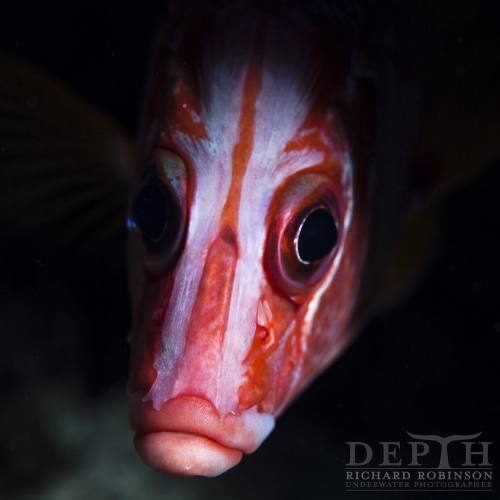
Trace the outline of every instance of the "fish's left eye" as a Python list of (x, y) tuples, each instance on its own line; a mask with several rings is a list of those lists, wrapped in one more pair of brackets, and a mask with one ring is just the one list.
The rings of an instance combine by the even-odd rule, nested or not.
[(270, 283), (296, 303), (300, 303), (325, 275), (330, 268), (341, 244), (342, 235), (340, 214), (343, 204), (342, 198), (338, 194), (339, 190), (327, 175), (309, 173), (292, 178), (282, 191), (277, 193), (278, 199), (273, 211), (267, 240), (264, 264)]
[(337, 243), (339, 234), (336, 220), (327, 208), (320, 207), (309, 212), (303, 220), (300, 226), (295, 239), (295, 244), (297, 256), (300, 261), (306, 265), (324, 258), (335, 248)]

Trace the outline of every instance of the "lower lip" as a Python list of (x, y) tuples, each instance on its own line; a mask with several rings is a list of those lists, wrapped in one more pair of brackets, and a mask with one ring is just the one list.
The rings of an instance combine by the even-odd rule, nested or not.
[(179, 396), (165, 402), (158, 411), (153, 408), (151, 401), (144, 402), (141, 393), (131, 396), (130, 415), (131, 424), (136, 433), (135, 442), (138, 453), (147, 464), (157, 469), (176, 474), (188, 475), (217, 476), (239, 463), (244, 453), (250, 453), (258, 447), (272, 429), (275, 420), (269, 415), (261, 414), (254, 410), (248, 410), (238, 415), (230, 415), (222, 419), (213, 405), (206, 399), (189, 396)]
[(229, 448), (203, 436), (185, 433), (173, 432), (155, 432), (135, 437), (135, 447), (144, 462), (156, 469), (178, 475), (196, 475), (210, 477), (214, 477), (219, 475), (238, 464), (244, 455), (241, 451)]

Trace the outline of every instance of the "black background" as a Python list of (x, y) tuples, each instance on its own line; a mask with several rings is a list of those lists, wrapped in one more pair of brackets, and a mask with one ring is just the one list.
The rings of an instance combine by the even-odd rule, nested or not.
[[(128, 353), (125, 341), (129, 319), (124, 253), (112, 263), (53, 252), (28, 234), (2, 236), (0, 246), (0, 321), (2, 338), (0, 360), (1, 413), (0, 420), (0, 498), (101, 498), (105, 499), (160, 498), (326, 498), (438, 498), (435, 493), (344, 493), (344, 464), (348, 457), (345, 441), (406, 441), (406, 433), (450, 435), (483, 432), (482, 441), (493, 441), (492, 460), (499, 441), (500, 404), (498, 394), (500, 319), (500, 290), (498, 266), (500, 243), (499, 173), (496, 163), (484, 169), (476, 179), (448, 196), (439, 207), (443, 222), (433, 261), (412, 297), (373, 320), (353, 345), (278, 421), (276, 430), (257, 453), (244, 459), (238, 467), (216, 480), (171, 477), (148, 470), (134, 454), (126, 422), (126, 400), (124, 392)], [(164, 2), (108, 2), (69, 1), (27, 2), (0, 8), (0, 50), (27, 59), (68, 83), (74, 90), (120, 120), (133, 137), (138, 117), (151, 44)], [(496, 493), (439, 493), (439, 498), (499, 498)], [(460, 458), (459, 450), (452, 448), (451, 455)], [(486, 69), (490, 54), (483, 55)]]

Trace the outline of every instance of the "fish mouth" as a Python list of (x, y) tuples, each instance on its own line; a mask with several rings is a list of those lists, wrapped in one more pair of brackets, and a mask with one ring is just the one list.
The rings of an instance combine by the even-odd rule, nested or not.
[(274, 418), (270, 415), (258, 412), (255, 408), (243, 411), (238, 414), (221, 417), (212, 403), (206, 399), (194, 396), (182, 395), (166, 401), (158, 411), (154, 409), (151, 401), (143, 401), (144, 394), (135, 394), (131, 396), (129, 417), (131, 425), (135, 432), (134, 443), (139, 454), (146, 463), (154, 468), (175, 474), (213, 477), (221, 474), (239, 463), (245, 453), (250, 453), (256, 450), (274, 428)]

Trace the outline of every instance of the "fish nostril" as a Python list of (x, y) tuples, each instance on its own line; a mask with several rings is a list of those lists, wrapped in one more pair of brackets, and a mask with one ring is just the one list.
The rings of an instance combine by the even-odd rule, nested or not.
[(269, 335), (269, 331), (266, 327), (259, 325), (257, 325), (256, 334), (259, 339), (263, 342), (265, 342), (268, 340), (270, 333)]

